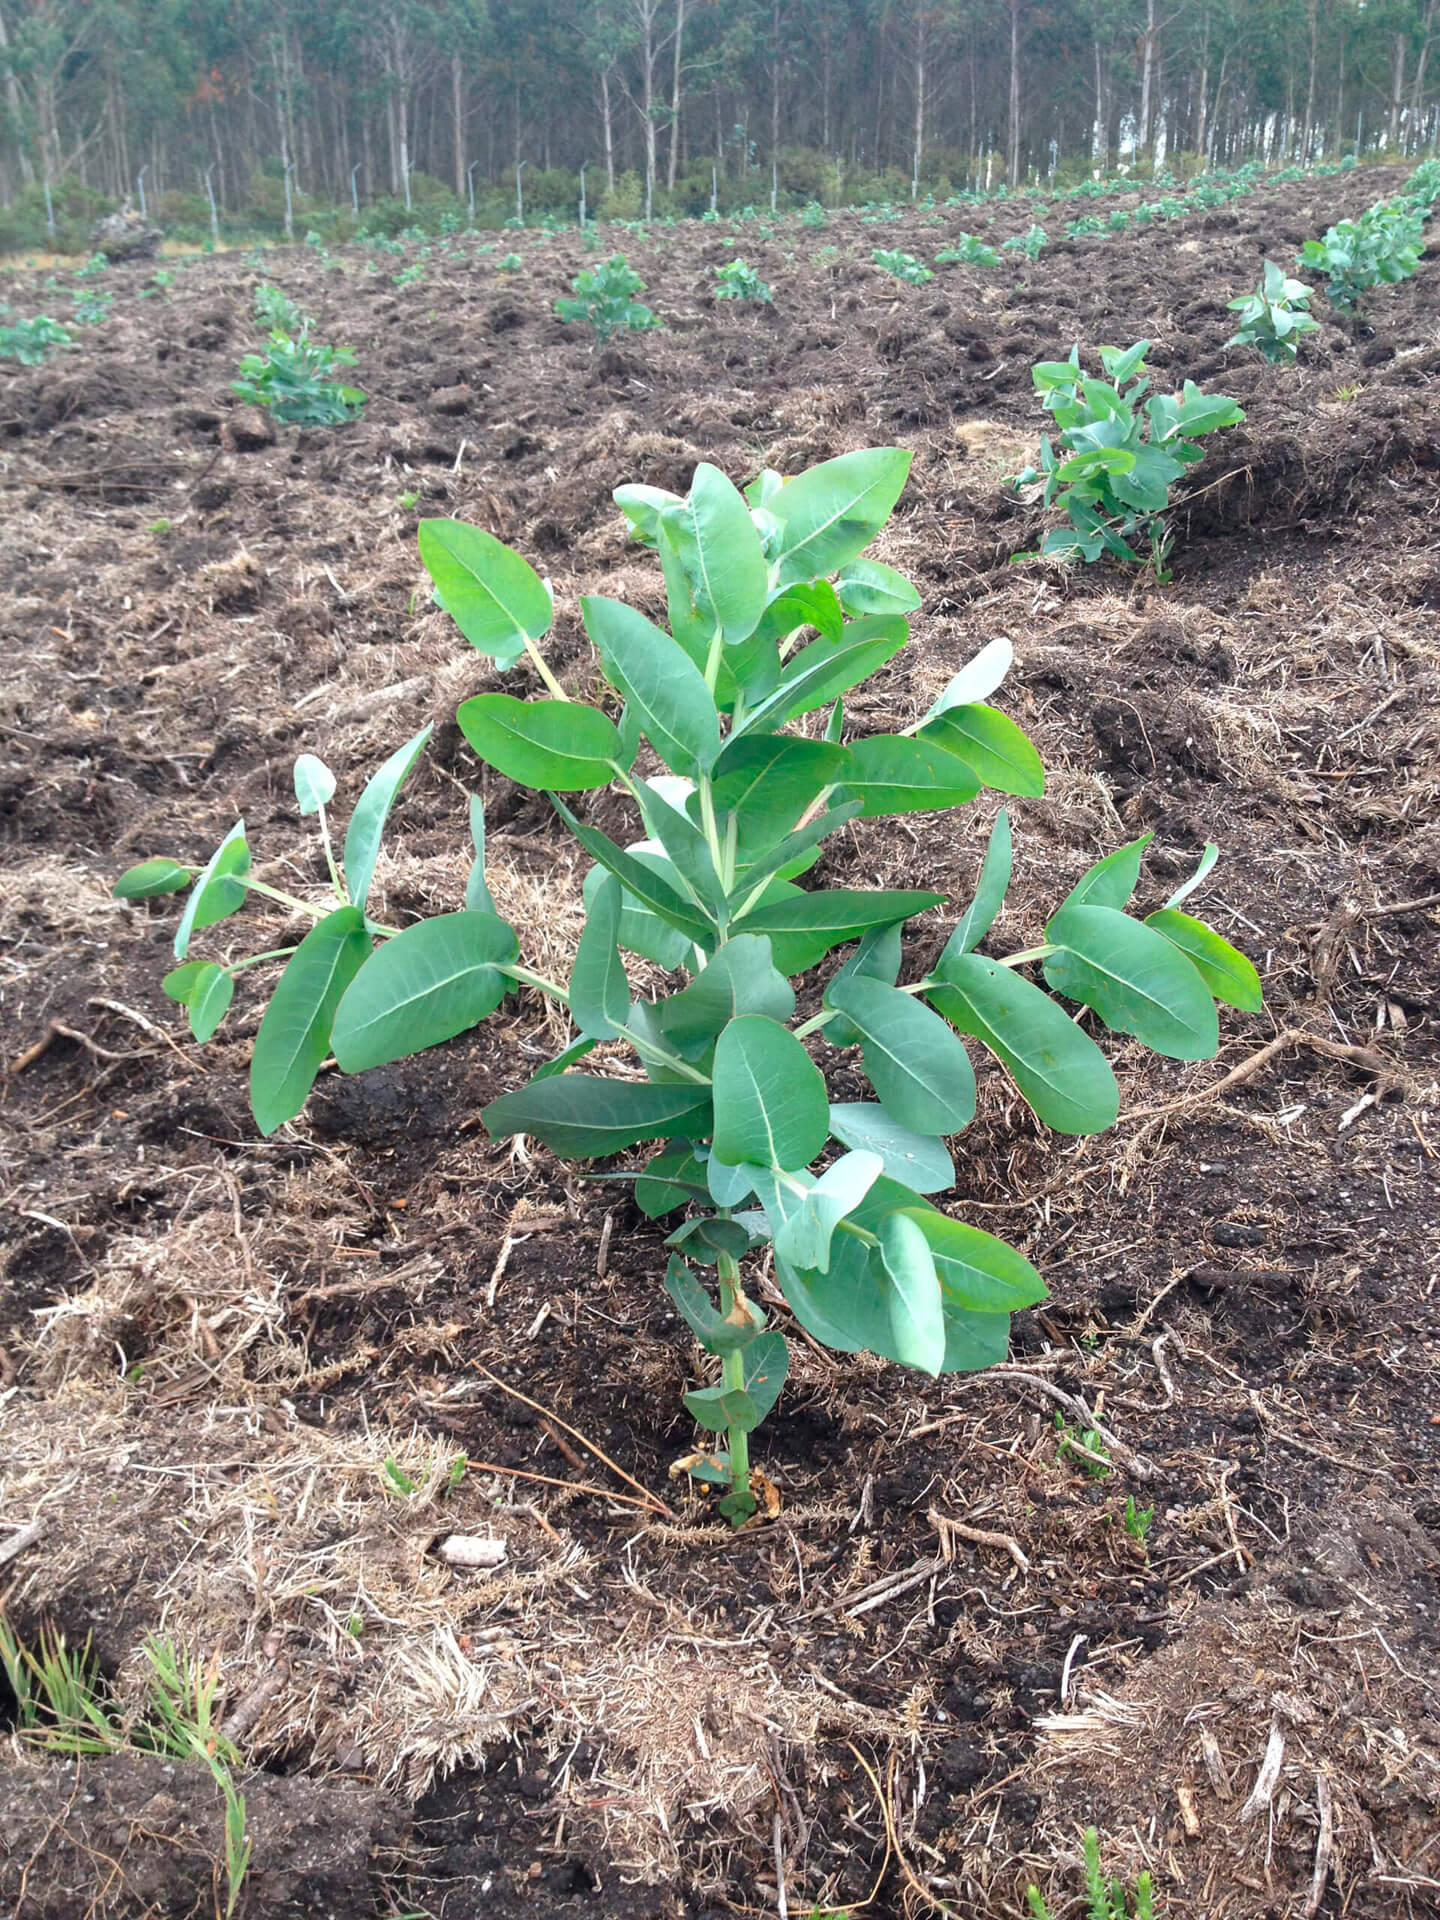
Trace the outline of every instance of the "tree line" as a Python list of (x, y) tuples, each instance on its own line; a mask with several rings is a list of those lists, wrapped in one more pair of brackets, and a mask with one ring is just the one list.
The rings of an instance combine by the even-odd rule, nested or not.
[(1413, 154), (1436, 147), (1440, 102), (1432, 44), (1439, 0), (366, 0), (0, 0), (0, 199), (49, 194), (66, 181), (117, 197), (197, 196), (230, 213), (305, 199), (344, 208), (447, 192), (471, 207), (478, 192), (533, 208), (572, 203), (583, 165), (592, 208), (692, 212), (780, 195), (833, 202), (866, 194), (1074, 177), (1093, 168), (1302, 163), (1347, 152)]

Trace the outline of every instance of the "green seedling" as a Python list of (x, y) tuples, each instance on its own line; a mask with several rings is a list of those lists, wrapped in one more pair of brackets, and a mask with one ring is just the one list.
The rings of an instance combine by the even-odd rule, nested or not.
[(393, 283), (398, 287), (407, 287), (423, 283), (425, 276), (425, 269), (422, 262), (416, 261), (403, 268), (392, 276)]
[(661, 324), (652, 310), (634, 298), (645, 290), (645, 282), (629, 266), (624, 255), (618, 253), (592, 269), (582, 270), (571, 283), (575, 298), (562, 297), (555, 302), (555, 312), (563, 323), (582, 322), (589, 325), (597, 341), (605, 341), (616, 331), (641, 331), (655, 329)]
[(1002, 250), (1023, 252), (1029, 260), (1034, 261), (1048, 243), (1048, 233), (1042, 225), (1032, 224), (1024, 233), (1015, 235), (1002, 243)]
[(1133, 1495), (1128, 1495), (1124, 1515), (1124, 1525), (1127, 1535), (1143, 1545), (1146, 1541), (1154, 1519), (1156, 1509), (1153, 1504), (1145, 1509), (1138, 1509)]
[(876, 248), (872, 255), (874, 263), (905, 284), (916, 285), (926, 284), (933, 279), (933, 273), (914, 256), (898, 249), (880, 249)]
[(1043, 481), (1043, 504), (1062, 506), (1072, 525), (1046, 534), (1040, 554), (1093, 561), (1106, 551), (1131, 562), (1140, 560), (1132, 541), (1149, 544), (1158, 574), (1164, 572), (1171, 540), (1162, 517), (1169, 504), (1170, 488), (1188, 466), (1204, 458), (1200, 438), (1245, 418), (1242, 408), (1230, 397), (1205, 394), (1188, 379), (1179, 395), (1153, 394), (1141, 404), (1149, 385), (1143, 358), (1150, 342), (1142, 340), (1126, 350), (1104, 346), (1098, 350), (1107, 379), (1089, 379), (1081, 369), (1078, 344), (1066, 363), (1039, 363), (1032, 369), (1035, 389), (1059, 426), (1059, 451), (1042, 435), (1040, 464), (1010, 478), (1016, 487)]
[[(907, 924), (924, 917), (923, 946), (944, 896), (925, 889), (800, 885), (829, 835), (870, 819), (966, 806), (985, 788), (1033, 797), (1045, 786), (1039, 755), (1014, 722), (989, 702), (1012, 658), (1008, 641), (995, 640), (907, 725), (848, 738), (841, 703), (903, 649), (920, 596), (901, 574), (863, 556), (901, 496), (911, 455), (879, 448), (840, 456), (787, 481), (766, 469), (742, 493), (715, 467), (701, 464), (685, 497), (645, 484), (615, 494), (636, 539), (657, 555), (670, 631), (615, 598), (584, 596), (579, 610), (609, 692), (604, 706), (571, 697), (540, 649), (556, 615), (549, 589), (525, 559), (484, 531), (449, 519), (422, 522), (418, 547), (439, 603), (500, 673), (529, 664), (545, 696), (483, 692), (459, 706), (457, 724), (488, 776), (543, 793), (591, 863), (583, 887), (587, 918), (567, 984), (526, 966), (485, 882), (483, 806), (469, 803), (475, 855), (461, 909), (400, 927), (382, 920), (371, 891), (386, 817), (429, 739), (428, 727), (394, 753), (364, 789), (345, 834), (342, 874), (325, 821), (336, 779), (310, 754), (294, 770), (299, 813), (316, 817), (330, 897), (287, 893), (255, 876), (243, 821), (203, 864), (154, 858), (124, 874), (115, 891), (133, 901), (188, 889), (165, 990), (212, 1033), (242, 968), (284, 959), (254, 1041), (250, 1104), (265, 1135), (297, 1117), (324, 1060), (357, 1074), (467, 1033), (523, 985), (566, 1008), (574, 1033), (559, 1057), (481, 1111), (492, 1139), (524, 1135), (565, 1161), (604, 1160), (647, 1218), (670, 1221), (665, 1287), (710, 1363), (684, 1406), (719, 1444), (684, 1461), (686, 1471), (725, 1490), (721, 1509), (739, 1525), (752, 1513), (749, 1437), (777, 1401), (788, 1371), (786, 1340), (756, 1299), (748, 1263), (768, 1246), (784, 1307), (814, 1339), (842, 1353), (865, 1349), (930, 1375), (983, 1368), (1006, 1356), (1010, 1314), (1044, 1298), (1042, 1278), (1020, 1253), (935, 1202), (956, 1185), (949, 1143), (975, 1113), (975, 1072), (961, 1035), (997, 1057), (1040, 1122), (1068, 1136), (1100, 1132), (1116, 1120), (1120, 1092), (1102, 1050), (1060, 1001), (1090, 1007), (1101, 1023), (1175, 1059), (1211, 1058), (1219, 1046), (1216, 998), (1258, 1008), (1261, 986), (1248, 960), (1179, 906), (1213, 861), (1144, 921), (1128, 913), (1148, 834), (1082, 876), (1033, 945), (992, 958), (978, 953), (1002, 908), (1011, 869), (1010, 815), (998, 815), (971, 899), (932, 965), (901, 979)], [(226, 921), (255, 892), (313, 923), (298, 945), (237, 962), (191, 958), (195, 936)], [(833, 1100), (812, 1043), (856, 1049), (873, 1098)], [(618, 841), (572, 810), (574, 796), (612, 789), (632, 823)], [(628, 953), (684, 983), (642, 993), (627, 977)], [(621, 1078), (607, 1071), (618, 1042), (636, 1064)], [(800, 977), (814, 1011), (796, 1012)]]
[(1065, 233), (1067, 238), (1076, 238), (1105, 233), (1107, 223), (1097, 215), (1083, 215), (1066, 223)]
[[(1089, 1827), (1083, 1835), (1086, 1907), (1084, 1920), (1155, 1920), (1153, 1884), (1150, 1874), (1143, 1870), (1136, 1878), (1132, 1897), (1120, 1878), (1106, 1879), (1101, 1867), (1099, 1838), (1095, 1827)], [(1032, 1885), (1027, 1891), (1027, 1902), (1033, 1920), (1051, 1920), (1050, 1910), (1040, 1890)]]
[(1289, 278), (1281, 267), (1266, 259), (1261, 283), (1256, 292), (1231, 301), (1228, 308), (1240, 316), (1238, 329), (1226, 345), (1257, 347), (1268, 363), (1293, 362), (1297, 359), (1298, 337), (1318, 330), (1318, 325), (1305, 308), (1313, 290), (1304, 283)]
[(799, 221), (802, 227), (810, 229), (820, 229), (826, 226), (826, 215), (823, 206), (815, 201), (809, 201), (801, 211)]
[(772, 287), (742, 258), (738, 257), (727, 264), (713, 269), (716, 282), (715, 294), (718, 299), (769, 303), (772, 299)]
[(498, 270), (503, 273), (513, 273), (519, 271), (523, 265), (521, 256), (513, 252), (509, 252), (498, 262)]
[(954, 244), (941, 250), (935, 257), (937, 265), (956, 264), (970, 264), (987, 267), (999, 264), (999, 254), (996, 249), (970, 233), (961, 233)]
[(293, 338), (278, 329), (271, 333), (267, 351), (243, 356), (232, 389), (244, 402), (265, 408), (283, 424), (336, 426), (356, 419), (367, 399), (363, 391), (336, 381), (332, 369), (355, 364), (354, 351), (346, 347), (337, 348), (312, 341), (305, 331)]
[(267, 334), (279, 332), (292, 336), (297, 336), (308, 332), (313, 323), (292, 298), (276, 285), (263, 284), (256, 288), (253, 298), (254, 317)]
[(1111, 1471), (1110, 1456), (1100, 1432), (1095, 1428), (1077, 1429), (1061, 1414), (1054, 1415), (1054, 1424), (1060, 1437), (1057, 1447), (1057, 1458), (1083, 1466), (1092, 1478), (1103, 1478)]
[(79, 326), (96, 326), (104, 324), (110, 317), (114, 304), (114, 294), (106, 290), (76, 288), (71, 293), (73, 323)]
[(1326, 292), (1332, 305), (1345, 309), (1354, 308), (1366, 292), (1378, 284), (1394, 284), (1415, 274), (1424, 246), (1422, 211), (1406, 201), (1372, 206), (1356, 220), (1345, 220), (1328, 229), (1323, 239), (1304, 242), (1299, 263), (1327, 275)]
[(387, 1456), (383, 1464), (382, 1477), (386, 1490), (406, 1498), (413, 1496), (419, 1489), (419, 1483), (412, 1479), (392, 1456)]
[(397, 503), (400, 508), (406, 511), (411, 511), (417, 506), (420, 497), (417, 492), (408, 490), (397, 496)]
[(14, 321), (10, 320), (11, 309), (0, 304), (0, 359), (13, 359), (24, 365), (33, 366), (43, 364), (52, 352), (72, 344), (72, 336), (64, 326), (45, 315)]
[(171, 531), (172, 523), (168, 517), (160, 517), (148, 524), (148, 529), (151, 533), (162, 537)]

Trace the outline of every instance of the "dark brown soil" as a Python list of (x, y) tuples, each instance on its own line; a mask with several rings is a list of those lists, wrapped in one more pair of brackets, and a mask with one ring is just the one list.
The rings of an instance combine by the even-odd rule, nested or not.
[[(1094, 1820), (1115, 1872), (1149, 1867), (1175, 1915), (1416, 1917), (1439, 1911), (1440, 1310), (1436, 1297), (1440, 500), (1440, 264), (1324, 323), (1294, 372), (1227, 348), (1226, 302), (1305, 236), (1399, 183), (1372, 171), (1260, 194), (1180, 226), (1051, 246), (1034, 267), (952, 268), (912, 290), (869, 264), (874, 245), (929, 252), (978, 214), (741, 237), (776, 306), (729, 308), (705, 291), (728, 229), (694, 226), (624, 241), (667, 330), (596, 349), (549, 311), (585, 256), (576, 237), (514, 236), (525, 265), (434, 250), (409, 288), (386, 255), (202, 260), (142, 301), (143, 269), (115, 271), (115, 318), (59, 366), (0, 375), (1, 617), (11, 653), (0, 704), (0, 1053), (5, 1057), (0, 1524), (44, 1528), (0, 1573), (0, 1604), (24, 1636), (48, 1619), (94, 1648), (119, 1699), (135, 1696), (143, 1635), (160, 1630), (221, 1663), (227, 1712), (243, 1705), (255, 1858), (240, 1913), (698, 1916), (861, 1907), (1014, 1919), (1033, 1880), (1060, 1914), (1079, 1887), (1079, 1829)], [(879, 550), (925, 593), (912, 646), (854, 708), (858, 728), (911, 718), (978, 645), (1004, 632), (1018, 655), (1005, 695), (1052, 769), (1047, 799), (1014, 804), (1018, 869), (1001, 931), (1019, 946), (1099, 851), (1152, 829), (1148, 907), (1219, 840), (1208, 910), (1263, 968), (1267, 1013), (1224, 1018), (1221, 1062), (1186, 1069), (1116, 1046), (1126, 1117), (1110, 1137), (1059, 1141), (988, 1077), (950, 1205), (1024, 1249), (1053, 1297), (1015, 1322), (1014, 1371), (940, 1382), (796, 1342), (791, 1382), (756, 1447), (780, 1517), (733, 1537), (669, 1469), (695, 1439), (679, 1397), (702, 1367), (660, 1288), (661, 1236), (615, 1187), (485, 1140), (476, 1112), (555, 1048), (544, 1009), (523, 999), (445, 1050), (353, 1080), (324, 1075), (305, 1119), (264, 1143), (248, 1117), (245, 1074), (260, 1001), (247, 982), (220, 1041), (199, 1049), (159, 991), (175, 915), (108, 900), (116, 871), (152, 852), (202, 857), (242, 813), (261, 866), (293, 888), (324, 875), (294, 816), (292, 758), (321, 751), (350, 799), (369, 768), (429, 718), (437, 735), (402, 804), (378, 879), (389, 916), (459, 904), (467, 790), (485, 792), (492, 887), (537, 965), (574, 947), (579, 874), (543, 803), (477, 768), (452, 721), (456, 702), (494, 679), (417, 589), (416, 516), (454, 513), (520, 546), (557, 587), (556, 667), (588, 684), (575, 595), (599, 589), (663, 612), (654, 566), (626, 543), (610, 490), (629, 479), (682, 488), (701, 458), (739, 479), (890, 441), (915, 449), (911, 485)], [(1158, 378), (1232, 392), (1249, 418), (1212, 441), (1176, 517), (1174, 580), (1011, 563), (1044, 521), (999, 484), (1037, 445), (1031, 362), (1145, 335)], [(207, 1773), (152, 1783), (153, 1759), (64, 1763), (27, 1754), (6, 1777), (0, 1883), (18, 1914), (214, 1912), (219, 1804)], [(356, 353), (367, 413), (347, 430), (256, 432), (228, 393), (260, 278), (274, 278)], [(870, 826), (826, 857), (825, 879), (932, 886), (965, 899), (994, 805)], [(1088, 1398), (1130, 1449), (1099, 1475), (1061, 1454), (1047, 1385)], [(498, 1576), (450, 1573), (428, 1551), (452, 1530), (506, 1539)], [(1275, 1737), (1284, 1751), (1269, 1805), (1241, 1814)], [(253, 947), (278, 945), (283, 919), (248, 916)], [(1125, 1532), (1126, 1501), (1155, 1513), (1143, 1546)]]

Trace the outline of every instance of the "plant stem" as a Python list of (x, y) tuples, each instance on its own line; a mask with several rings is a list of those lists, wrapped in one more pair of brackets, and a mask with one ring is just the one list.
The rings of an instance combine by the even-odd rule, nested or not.
[(563, 702), (569, 702), (570, 697), (565, 692), (549, 668), (532, 639), (526, 634), (524, 640), (525, 648), (540, 677), (555, 698)]
[[(730, 1477), (732, 1495), (742, 1495), (742, 1503), (749, 1500), (750, 1471), (747, 1432), (731, 1427), (727, 1431)], [(726, 1318), (734, 1309), (739, 1292), (739, 1268), (734, 1256), (721, 1252), (717, 1255), (721, 1315)], [(722, 1361), (722, 1378), (726, 1390), (744, 1390), (744, 1349), (724, 1354)], [(737, 1513), (734, 1517), (737, 1524), (746, 1516)]]
[(1002, 966), (1012, 967), (1047, 958), (1058, 950), (1054, 945), (1044, 944), (1004, 957), (996, 963)]
[(628, 1041), (643, 1060), (650, 1060), (681, 1074), (695, 1084), (709, 1086), (711, 1082), (708, 1076), (679, 1057), (656, 1045), (625, 1026), (617, 1024), (614, 1029), (615, 1033)]
[(227, 971), (233, 976), (252, 966), (276, 959), (288, 957), (298, 950), (294, 947), (286, 947), (257, 954), (230, 966)]
[(567, 990), (518, 962), (506, 963), (496, 963), (496, 970), (520, 983), (532, 986), (567, 1006), (570, 1004)]
[(340, 906), (348, 903), (348, 898), (334, 857), (331, 840), (323, 804), (317, 808), (320, 833), (335, 895)]
[(722, 656), (723, 638), (718, 625), (710, 643), (704, 674), (707, 689), (713, 698), (718, 680), (718, 672)]

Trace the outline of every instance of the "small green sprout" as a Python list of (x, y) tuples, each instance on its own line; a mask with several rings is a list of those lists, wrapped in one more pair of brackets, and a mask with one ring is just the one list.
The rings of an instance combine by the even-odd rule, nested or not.
[(729, 263), (715, 268), (716, 294), (717, 299), (770, 303), (772, 299), (772, 288), (741, 256)]
[(873, 253), (873, 261), (889, 274), (908, 285), (923, 285), (933, 279), (933, 273), (914, 256), (898, 249), (877, 249)]
[(1261, 283), (1256, 292), (1229, 301), (1229, 309), (1240, 314), (1240, 324), (1227, 346), (1257, 346), (1267, 363), (1296, 362), (1299, 336), (1318, 330), (1318, 323), (1305, 308), (1313, 290), (1303, 282), (1289, 278), (1281, 267), (1266, 259)]
[(1127, 1535), (1141, 1544), (1145, 1542), (1153, 1522), (1156, 1510), (1153, 1504), (1145, 1509), (1138, 1509), (1133, 1494), (1127, 1497), (1124, 1519), (1124, 1525)]

